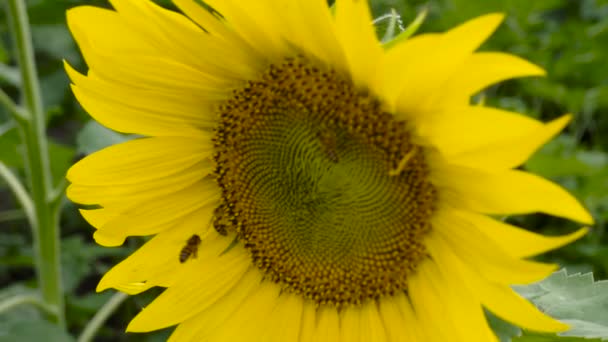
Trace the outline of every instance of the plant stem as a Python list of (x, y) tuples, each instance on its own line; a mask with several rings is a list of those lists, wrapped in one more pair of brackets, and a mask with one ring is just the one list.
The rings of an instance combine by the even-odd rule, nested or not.
[(35, 214), (35, 209), (32, 200), (27, 192), (19, 180), (4, 163), (0, 161), (0, 177), (5, 180), (8, 185), (21, 205), (31, 225), (34, 225), (36, 221)]
[(85, 328), (81, 334), (78, 338), (77, 342), (87, 342), (91, 341), (100, 327), (104, 324), (107, 319), (129, 296), (121, 292), (117, 292), (103, 306), (87, 324)]
[(0, 104), (4, 105), (8, 110), (14, 117), (15, 119), (21, 122), (29, 120), (27, 113), (23, 111), (20, 107), (16, 105), (8, 95), (1, 88), (0, 90)]
[(0, 302), (0, 314), (4, 313), (16, 307), (21, 305), (28, 304), (33, 305), (39, 308), (43, 311), (47, 313), (52, 313), (43, 303), (38, 296), (30, 294), (21, 294), (7, 299)]
[(35, 211), (33, 229), (34, 246), (38, 279), (42, 300), (46, 306), (52, 308), (57, 313), (48, 318), (63, 327), (65, 326), (64, 309), (64, 301), (61, 282), (58, 218), (57, 212), (49, 205), (48, 200), (52, 187), (52, 179), (50, 171), (47, 142), (45, 131), (45, 115), (41, 98), (39, 82), (37, 76), (28, 17), (24, 0), (7, 0), (9, 17), (15, 44), (17, 49), (17, 56), (22, 78), (22, 89), (26, 108), (30, 115), (30, 120), (22, 123), (21, 131), (26, 150), (26, 170)]

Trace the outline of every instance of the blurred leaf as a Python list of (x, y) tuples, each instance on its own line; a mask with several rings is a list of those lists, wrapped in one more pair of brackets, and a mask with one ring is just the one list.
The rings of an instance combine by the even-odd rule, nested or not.
[(42, 341), (49, 342), (64, 342), (75, 341), (72, 337), (55, 325), (46, 321), (40, 320), (31, 321), (29, 320), (23, 320), (21, 321), (12, 321), (0, 323), (0, 342), (38, 342)]
[[(57, 114), (61, 114), (60, 106), (62, 103), (69, 89), (69, 80), (63, 68), (59, 68), (48, 75), (44, 75), (41, 79), (41, 89), (43, 97), (43, 101), (46, 111), (55, 110)], [(50, 119), (51, 115), (47, 115), (47, 120)]]
[(515, 338), (511, 341), (516, 342), (589, 342), (602, 341), (599, 339), (591, 339), (580, 337), (570, 337), (551, 335), (523, 335), (525, 336)]
[(18, 131), (15, 129), (13, 129), (0, 136), (0, 160), (8, 166), (13, 167), (21, 168), (23, 165), (22, 155), (20, 150), (22, 147), (22, 145)]
[(57, 60), (67, 59), (70, 60), (77, 60), (79, 55), (76, 49), (75, 44), (67, 27), (63, 24), (56, 25), (32, 25), (32, 37), (36, 51), (45, 53)]
[(0, 289), (0, 301), (7, 299), (16, 295), (32, 293), (34, 291), (33, 290), (19, 283)]
[[(0, 271), (5, 267), (32, 267), (34, 263), (32, 251), (31, 247), (23, 235), (23, 231), (28, 231), (30, 227), (26, 227), (25, 218), (22, 226), (23, 230), (15, 233), (9, 232), (2, 232), (2, 237), (0, 240)], [(2, 293), (5, 293), (3, 289), (0, 293), (0, 298), (2, 297)]]
[(0, 63), (4, 64), (8, 63), (9, 59), (9, 55), (5, 45), (3, 41), (1, 39), (0, 42)]
[(75, 155), (75, 149), (69, 146), (61, 145), (49, 142), (49, 150), (51, 171), (54, 179), (55, 183), (57, 183), (64, 178), (66, 173), (68, 169), (73, 163)]
[[(19, 133), (14, 129), (0, 136), (0, 160), (8, 166), (13, 168), (22, 169), (24, 165), (21, 149), (23, 148), (20, 138)], [(75, 151), (72, 147), (56, 144), (52, 142), (49, 142), (49, 150), (51, 171), (56, 182), (64, 178), (66, 171), (73, 162)]]
[(38, 25), (49, 25), (65, 23), (65, 11), (71, 7), (82, 4), (85, 2), (89, 3), (94, 2), (103, 3), (103, 1), (81, 0), (27, 0), (28, 8), (28, 13), (31, 23)]
[(20, 73), (18, 69), (14, 67), (9, 66), (2, 63), (0, 63), (0, 81), (8, 84), (15, 87), (19, 87), (21, 82)]
[(62, 239), (62, 262), (64, 287), (67, 292), (71, 292), (79, 285), (81, 280), (95, 271), (95, 264), (97, 259), (108, 256), (123, 257), (127, 254), (125, 247), (115, 248), (107, 248), (99, 246), (92, 242), (85, 242), (82, 236), (71, 236)]
[(530, 300), (543, 312), (571, 326), (570, 330), (559, 334), (563, 336), (608, 339), (608, 281), (594, 282), (592, 273), (567, 275), (565, 270), (561, 270), (542, 281), (525, 287), (521, 286), (514, 287), (520, 294)]
[(70, 306), (83, 312), (90, 314), (94, 314), (115, 294), (111, 291), (105, 291), (101, 293), (93, 293), (80, 297), (76, 296), (69, 298)]
[(109, 129), (90, 119), (79, 133), (77, 137), (77, 152), (88, 155), (106, 147), (133, 139), (134, 136), (120, 134)]
[(506, 322), (495, 316), (490, 312), (486, 310), (486, 316), (489, 324), (501, 342), (510, 342), (514, 337), (521, 336), (522, 332), (520, 328)]
[[(12, 324), (32, 321), (36, 321), (42, 319), (39, 309), (32, 305), (27, 305), (26, 304), (18, 306), (12, 308), (8, 311), (0, 314), (0, 342), (18, 341), (22, 341), (15, 338), (10, 340), (10, 338), (15, 336), (10, 334)], [(34, 294), (36, 291), (19, 283), (16, 283), (0, 290), (0, 301), (19, 295)]]

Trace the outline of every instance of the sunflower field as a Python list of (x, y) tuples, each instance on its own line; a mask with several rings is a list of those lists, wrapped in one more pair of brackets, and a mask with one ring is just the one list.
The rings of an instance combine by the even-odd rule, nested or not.
[(503, 342), (608, 342), (608, 0), (0, 0), (0, 342), (126, 341)]

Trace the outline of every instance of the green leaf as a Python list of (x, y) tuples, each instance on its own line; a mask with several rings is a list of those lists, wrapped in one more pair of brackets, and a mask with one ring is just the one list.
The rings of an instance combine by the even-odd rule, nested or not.
[(70, 146), (62, 145), (51, 142), (49, 142), (50, 167), (54, 180), (56, 183), (63, 179), (68, 169), (73, 163), (74, 158), (75, 154), (75, 150)]
[(21, 284), (17, 283), (10, 286), (0, 289), (0, 301), (2, 301), (15, 296), (17, 295), (28, 294), (34, 293), (33, 290)]
[[(7, 336), (10, 331), (10, 325), (17, 322), (24, 322), (41, 320), (42, 316), (40, 310), (36, 306), (29, 303), (22, 303), (19, 305), (13, 306), (8, 308), (0, 314), (0, 342), (8, 341)], [(37, 290), (28, 287), (20, 283), (14, 283), (0, 290), (0, 303), (11, 300), (19, 296), (28, 295), (34, 296), (38, 293)], [(19, 341), (21, 340), (15, 339), (11, 341)]]
[(87, 154), (87, 155), (109, 146), (130, 140), (136, 136), (134, 136), (120, 134), (100, 125), (100, 124), (92, 120), (85, 124), (84, 128), (80, 131), (77, 137), (77, 152), (83, 154)]
[(521, 336), (522, 332), (520, 328), (506, 322), (495, 316), (490, 312), (486, 310), (486, 316), (489, 324), (494, 332), (497, 336), (501, 342), (511, 342), (513, 337)]
[(524, 335), (524, 336), (516, 338), (511, 341), (516, 342), (592, 342), (601, 341), (598, 339), (590, 339), (579, 337), (569, 337), (550, 335)]
[(32, 33), (32, 38), (37, 51), (42, 52), (55, 59), (59, 60), (63, 59), (72, 60), (78, 60), (78, 54), (76, 51), (74, 41), (67, 27), (63, 24), (59, 24), (57, 25), (34, 25), (31, 27)]
[[(592, 273), (567, 275), (565, 269), (555, 273), (543, 281), (524, 287), (519, 286), (515, 288), (520, 294), (533, 302), (543, 312), (571, 326), (570, 330), (558, 335), (566, 337), (600, 338), (608, 341), (608, 281), (594, 282)], [(562, 341), (560, 338), (554, 341)]]
[(92, 242), (85, 242), (82, 236), (71, 236), (62, 238), (62, 256), (61, 261), (63, 270), (62, 277), (65, 292), (72, 292), (88, 276), (95, 273), (96, 269), (96, 262), (99, 258), (106, 257), (116, 257), (123, 258), (127, 256), (129, 251), (125, 247), (113, 248), (106, 248), (99, 246)]
[(18, 131), (15, 129), (11, 129), (13, 130), (6, 131), (4, 135), (0, 135), (0, 160), (8, 166), (13, 167), (21, 168), (23, 165), (23, 161), (22, 157), (23, 147)]
[(18, 320), (20, 321), (11, 321), (3, 323), (0, 323), (0, 342), (13, 342), (17, 341), (22, 342), (37, 342), (41, 341), (50, 342), (65, 342), (74, 341), (73, 338), (57, 326), (51, 323), (43, 321)]
[(19, 87), (21, 82), (20, 73), (17, 68), (8, 66), (4, 64), (0, 63), (0, 83), (4, 82), (12, 86)]
[(69, 305), (71, 309), (80, 311), (80, 313), (85, 313), (91, 315), (95, 313), (112, 297), (114, 293), (110, 291), (105, 291), (101, 293), (97, 293), (93, 292), (80, 297), (74, 296), (68, 297)]

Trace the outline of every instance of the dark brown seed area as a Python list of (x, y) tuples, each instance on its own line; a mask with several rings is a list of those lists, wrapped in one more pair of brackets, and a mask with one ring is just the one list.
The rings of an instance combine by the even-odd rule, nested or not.
[(407, 290), (408, 277), (427, 254), (422, 238), (432, 229), (429, 222), (436, 202), (436, 192), (429, 180), (429, 172), (423, 148), (414, 144), (406, 124), (395, 120), (393, 115), (384, 111), (379, 101), (355, 86), (337, 72), (320, 67), (304, 58), (293, 58), (272, 66), (261, 78), (234, 92), (232, 98), (220, 108), (215, 142), (217, 168), (215, 174), (222, 191), (223, 202), (216, 212), (215, 227), (221, 234), (233, 230), (249, 251), (255, 265), (287, 291), (293, 291), (320, 304), (349, 305)]

